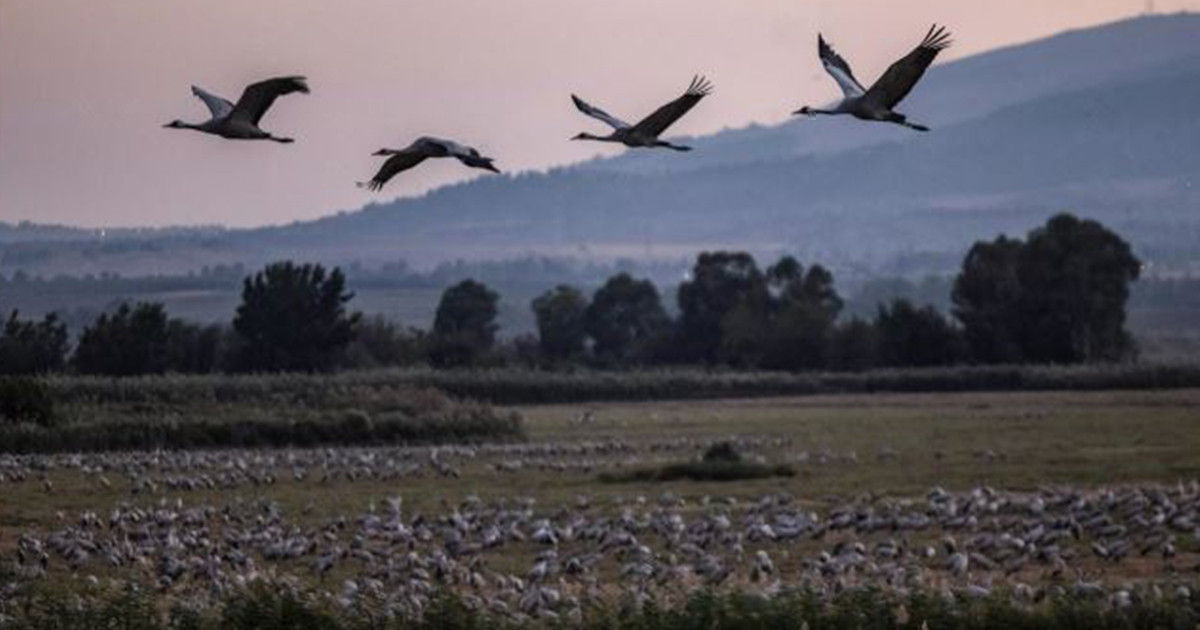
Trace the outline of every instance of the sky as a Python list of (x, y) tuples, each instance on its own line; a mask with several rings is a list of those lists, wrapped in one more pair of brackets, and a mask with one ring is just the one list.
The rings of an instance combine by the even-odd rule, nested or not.
[[(382, 147), (402, 148), (420, 134), (446, 137), (477, 147), (507, 172), (538, 170), (620, 152), (622, 148), (567, 140), (580, 131), (604, 132), (602, 125), (575, 112), (568, 97), (573, 92), (623, 118), (635, 120), (682, 92), (694, 74), (707, 74), (717, 89), (666, 135), (700, 135), (756, 123), (781, 123), (797, 105), (830, 101), (839, 91), (822, 71), (813, 49), (818, 30), (827, 36), (867, 83), (916, 44), (933, 21), (950, 26), (956, 42), (939, 62), (1144, 13), (1145, 0), (384, 0), (0, 0), (0, 222), (28, 221), (96, 227), (195, 225), (257, 226), (317, 218), (476, 176), (453, 160), (433, 160), (392, 180), (380, 194), (356, 188), (380, 163), (371, 153)], [(307, 75), (313, 93), (280, 98), (261, 124), (267, 131), (297, 138), (296, 144), (228, 141), (187, 130), (161, 128), (175, 118), (201, 123), (208, 111), (189, 91), (193, 83), (235, 101), (247, 83), (283, 74)], [(1158, 12), (1200, 9), (1200, 0), (1156, 0)]]

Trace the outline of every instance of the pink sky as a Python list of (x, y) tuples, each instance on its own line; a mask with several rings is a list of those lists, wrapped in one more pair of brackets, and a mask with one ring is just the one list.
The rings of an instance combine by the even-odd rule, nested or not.
[[(575, 91), (619, 116), (635, 119), (682, 91), (694, 73), (708, 74), (718, 90), (670, 131), (691, 136), (754, 123), (779, 123), (795, 105), (832, 100), (838, 89), (821, 71), (812, 44), (819, 29), (835, 43), (866, 83), (916, 43), (932, 21), (950, 25), (956, 41), (945, 60), (1141, 13), (1146, 5), (1136, 0), (866, 0), (252, 0), (0, 0), (0, 221), (26, 220), (94, 226), (225, 224), (247, 226), (307, 219), (401, 196), (474, 175), (452, 161), (434, 161), (396, 179), (378, 196), (356, 189), (353, 182), (368, 178), (379, 163), (369, 153), (383, 146), (401, 147), (419, 134), (439, 135), (477, 146), (510, 172), (551, 167), (621, 150), (566, 141), (572, 134), (601, 129), (572, 109), (567, 95)], [(263, 128), (299, 139), (294, 145), (224, 141), (193, 132), (161, 129), (172, 118), (200, 122), (208, 112), (188, 91), (193, 82), (235, 101), (246, 82), (290, 72), (307, 75), (314, 93), (281, 99), (263, 121)], [(1198, 0), (1157, 1), (1159, 12), (1200, 8)]]

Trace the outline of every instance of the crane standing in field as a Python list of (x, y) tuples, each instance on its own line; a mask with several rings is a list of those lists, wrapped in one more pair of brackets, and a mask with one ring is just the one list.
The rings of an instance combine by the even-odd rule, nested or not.
[(163, 127), (177, 129), (190, 129), (230, 139), (245, 140), (269, 140), (285, 144), (295, 142), (292, 138), (275, 136), (259, 127), (260, 120), (278, 97), (298, 92), (306, 94), (310, 92), (303, 76), (291, 76), (270, 79), (247, 86), (237, 104), (192, 85), (192, 93), (204, 102), (210, 111), (211, 117), (208, 121), (196, 124), (187, 123), (181, 120), (174, 120)]
[(803, 115), (850, 115), (863, 120), (895, 123), (919, 131), (929, 131), (928, 127), (908, 121), (905, 115), (893, 110), (910, 92), (939, 53), (951, 44), (950, 35), (945, 28), (934, 25), (919, 46), (902, 59), (892, 64), (870, 89), (864, 88), (854, 76), (849, 64), (819, 35), (818, 40), (818, 52), (824, 68), (840, 86), (845, 97), (831, 109), (822, 109), (806, 106), (793, 113)]
[(691, 147), (674, 144), (658, 139), (662, 133), (712, 91), (712, 85), (704, 78), (697, 75), (683, 95), (658, 109), (635, 125), (631, 125), (584, 101), (576, 95), (572, 95), (572, 99), (578, 110), (589, 116), (602, 121), (615, 129), (609, 136), (598, 136), (586, 132), (576, 135), (572, 140), (588, 140), (620, 143), (632, 148), (645, 147), (649, 148), (660, 147), (681, 151), (690, 151)]
[(494, 160), (483, 156), (474, 148), (451, 141), (432, 137), (420, 137), (407, 148), (401, 150), (381, 149), (373, 154), (377, 156), (390, 156), (372, 179), (367, 182), (361, 182), (357, 185), (377, 192), (395, 175), (415, 167), (427, 159), (436, 158), (453, 157), (468, 167), (484, 169), (496, 173), (501, 172), (493, 164)]

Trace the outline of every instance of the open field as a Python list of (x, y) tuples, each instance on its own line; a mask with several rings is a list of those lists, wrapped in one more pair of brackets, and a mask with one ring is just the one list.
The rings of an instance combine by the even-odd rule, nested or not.
[[(361, 447), (0, 457), (0, 561), (16, 584), (105, 585), (116, 578), (154, 586), (166, 600), (208, 606), (252, 578), (266, 578), (353, 602), (370, 598), (398, 614), (419, 613), (441, 588), (464, 596), (466, 602), (517, 621), (552, 614), (576, 614), (588, 603), (644, 597), (674, 602), (699, 588), (774, 593), (800, 587), (827, 594), (867, 585), (903, 596), (921, 589), (951, 597), (1005, 597), (1029, 607), (1056, 593), (1095, 598), (1099, 602), (1198, 585), (1200, 555), (1200, 390), (866, 395), (521, 406), (528, 442), (456, 447)], [(797, 476), (735, 482), (599, 483), (599, 473), (694, 459), (709, 445), (731, 441), (747, 460), (794, 466)]]

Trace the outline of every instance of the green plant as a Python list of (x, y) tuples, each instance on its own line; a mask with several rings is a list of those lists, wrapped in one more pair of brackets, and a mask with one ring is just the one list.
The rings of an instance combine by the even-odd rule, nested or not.
[(19, 377), (0, 377), (0, 417), (10, 423), (30, 423), (42, 427), (51, 427), (55, 422), (54, 402), (47, 387), (41, 382), (31, 378)]

